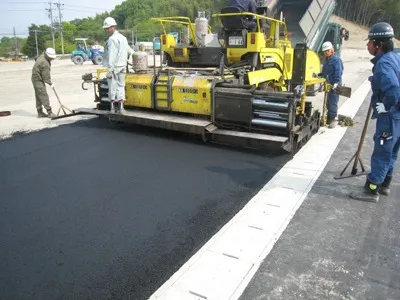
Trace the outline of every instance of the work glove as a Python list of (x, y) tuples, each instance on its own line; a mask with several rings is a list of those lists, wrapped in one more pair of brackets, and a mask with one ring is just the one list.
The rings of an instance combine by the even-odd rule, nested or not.
[(383, 103), (382, 102), (378, 102), (376, 105), (376, 109), (378, 113), (378, 114), (387, 113), (387, 111)]
[(338, 83), (334, 83), (336, 84), (333, 84), (333, 89), (336, 89), (338, 87)]

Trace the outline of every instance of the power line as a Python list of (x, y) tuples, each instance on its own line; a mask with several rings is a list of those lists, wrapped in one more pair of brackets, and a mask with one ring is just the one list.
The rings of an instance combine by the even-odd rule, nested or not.
[(44, 9), (10, 9), (7, 11), (41, 11)]
[(7, 4), (44, 4), (48, 2), (18, 2), (14, 1), (12, 2), (7, 2)]
[(98, 11), (94, 10), (88, 10), (76, 9), (66, 8), (64, 9), (68, 11), (79, 12), (89, 14), (91, 13), (96, 14), (94, 13), (98, 13), (101, 11), (96, 10)]
[(108, 10), (105, 8), (95, 7), (83, 6), (77, 5), (65, 4), (66, 7), (74, 7), (81, 8), (94, 9), (98, 10), (101, 9)]
[(99, 11), (102, 9), (88, 8), (75, 8), (65, 7), (66, 10), (75, 11), (81, 11), (83, 12), (88, 11), (97, 12), (95, 11)]

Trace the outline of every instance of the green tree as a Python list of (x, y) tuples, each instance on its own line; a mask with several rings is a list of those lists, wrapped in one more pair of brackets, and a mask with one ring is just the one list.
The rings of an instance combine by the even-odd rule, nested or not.
[(354, 0), (350, 1), (346, 0), (337, 0), (336, 14), (343, 18), (368, 27), (377, 22), (381, 22), (382, 21), (390, 23), (394, 29), (396, 37), (400, 37), (400, 1), (396, 0)]
[(10, 52), (12, 52), (14, 47), (14, 43), (12, 38), (6, 37), (2, 37), (0, 43), (0, 57), (8, 56)]
[(25, 44), (26, 40), (26, 38), (20, 38), (2, 37), (0, 41), (0, 57), (13, 57), (16, 55), (18, 56), (22, 54), (22, 48)]
[(41, 54), (46, 48), (46, 37), (50, 31), (49, 27), (45, 25), (42, 25), (38, 26), (34, 24), (32, 24), (29, 28), (29, 35), (23, 48), (23, 53), (29, 57), (34, 57)]

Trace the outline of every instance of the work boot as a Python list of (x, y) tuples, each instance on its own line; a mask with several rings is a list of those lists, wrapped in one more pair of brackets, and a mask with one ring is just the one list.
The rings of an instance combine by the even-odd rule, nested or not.
[(120, 112), (120, 103), (121, 102), (118, 101), (114, 102), (114, 110), (116, 114), (119, 114)]
[(357, 200), (377, 203), (379, 200), (379, 192), (378, 194), (379, 189), (379, 185), (374, 184), (367, 179), (362, 192), (351, 192), (350, 195), (351, 198)]
[(335, 120), (335, 116), (334, 118), (329, 118), (328, 116), (326, 123), (326, 127), (330, 128), (331, 129), (336, 127), (337, 123), (336, 118)]
[(115, 109), (115, 99), (114, 101), (110, 101), (110, 111), (111, 113), (115, 113), (116, 112)]
[(44, 118), (48, 116), (48, 115), (43, 112), (42, 110), (38, 110), (37, 112), (38, 114), (38, 118)]
[(47, 113), (47, 117), (49, 118), (53, 118), (57, 117), (54, 113), (53, 114), (51, 110), (48, 110)]
[(119, 102), (119, 106), (120, 112), (121, 114), (124, 110), (124, 104), (125, 100), (121, 100)]
[(390, 196), (390, 187), (389, 189), (392, 180), (392, 176), (391, 175), (387, 175), (385, 178), (384, 182), (381, 185), (379, 189), (379, 194), (387, 196)]
[(331, 129), (335, 128), (338, 123), (335, 119), (331, 121), (327, 126), (330, 130)]

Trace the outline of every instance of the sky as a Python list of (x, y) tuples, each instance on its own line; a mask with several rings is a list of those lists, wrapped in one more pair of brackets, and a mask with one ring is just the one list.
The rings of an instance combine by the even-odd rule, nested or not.
[[(49, 0), (0, 0), (0, 36), (13, 36), (13, 29), (15, 26), (15, 32), (18, 37), (24, 37), (28, 35), (28, 27), (32, 24), (41, 25), (43, 24), (50, 25), (50, 20), (48, 16), (49, 2), (57, 3), (60, 2), (62, 8), (61, 12), (63, 21), (70, 21), (77, 18), (83, 18), (96, 15), (96, 13), (100, 13), (106, 11), (111, 11), (116, 5), (121, 4), (124, 0)], [(58, 19), (58, 8), (53, 4), (53, 19)]]

